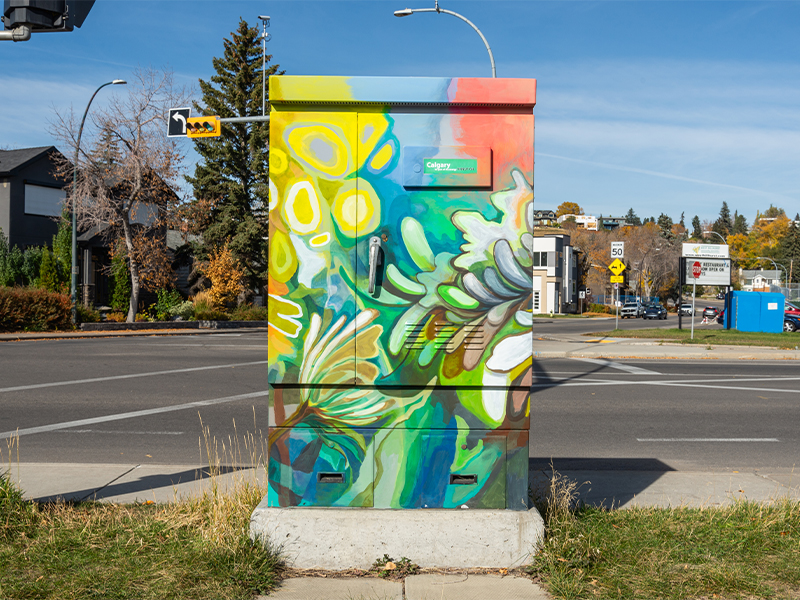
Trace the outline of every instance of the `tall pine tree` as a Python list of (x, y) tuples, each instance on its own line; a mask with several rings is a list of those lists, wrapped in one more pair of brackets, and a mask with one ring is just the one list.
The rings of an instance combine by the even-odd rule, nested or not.
[(642, 224), (641, 220), (635, 212), (633, 208), (630, 208), (628, 212), (627, 212), (625, 216), (625, 220), (629, 225), (638, 226)]
[[(266, 278), (268, 225), (263, 215), (268, 204), (268, 168), (269, 124), (265, 122), (223, 123), (220, 137), (200, 138), (195, 140), (197, 151), (203, 159), (196, 166), (194, 175), (186, 179), (193, 186), (194, 197), (188, 212), (191, 232), (202, 235), (202, 241), (196, 244), (194, 250), (199, 259), (206, 260), (211, 252), (227, 243), (234, 256), (244, 269), (251, 287), (256, 288)], [(195, 110), (204, 115), (218, 115), (223, 118), (260, 116), (262, 109), (262, 52), (259, 30), (240, 18), (239, 27), (225, 40), (223, 56), (212, 60), (215, 73), (208, 81), (198, 80), (202, 94), (201, 102), (195, 104)], [(278, 72), (278, 65), (269, 65), (272, 57), (267, 55), (267, 77)]]
[(800, 282), (800, 226), (797, 225), (800, 223), (800, 214), (797, 214), (791, 223), (786, 234), (781, 240), (779, 250), (779, 257), (790, 273), (789, 277), (791, 282), (795, 283)]
[(712, 230), (719, 234), (724, 238), (731, 234), (731, 230), (733, 229), (733, 224), (730, 211), (726, 201), (723, 201), (719, 217), (712, 226)]
[(696, 214), (692, 220), (692, 237), (696, 239), (702, 239), (702, 228), (701, 223), (699, 218)]

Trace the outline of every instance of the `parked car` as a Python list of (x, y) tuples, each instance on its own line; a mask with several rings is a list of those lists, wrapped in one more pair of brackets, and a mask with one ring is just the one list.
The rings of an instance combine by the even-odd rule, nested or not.
[(724, 292), (720, 292), (716, 295), (716, 299), (723, 299), (725, 298), (725, 294)]
[(793, 304), (789, 302), (785, 302), (785, 314), (787, 314), (795, 316), (800, 317), (800, 308)]
[(692, 305), (690, 304), (682, 304), (679, 309), (679, 314), (682, 315), (687, 316), (691, 316), (692, 314)]
[(619, 315), (623, 318), (638, 318), (642, 316), (644, 312), (644, 308), (642, 304), (638, 302), (626, 302), (622, 307)]
[(784, 332), (795, 332), (800, 330), (800, 317), (788, 314), (784, 314)]
[(660, 304), (651, 304), (645, 307), (642, 317), (644, 319), (667, 319), (667, 309)]
[(719, 311), (716, 307), (708, 306), (703, 309), (703, 319), (716, 319), (717, 315), (718, 315)]

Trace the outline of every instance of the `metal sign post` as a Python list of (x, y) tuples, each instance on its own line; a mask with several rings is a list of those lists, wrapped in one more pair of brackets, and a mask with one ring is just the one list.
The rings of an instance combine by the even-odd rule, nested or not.
[(701, 276), (702, 272), (702, 266), (699, 261), (695, 261), (692, 266), (693, 285), (692, 304), (692, 313), (691, 336), (692, 341), (694, 337), (695, 307), (696, 291), (696, 287), (697, 279)]

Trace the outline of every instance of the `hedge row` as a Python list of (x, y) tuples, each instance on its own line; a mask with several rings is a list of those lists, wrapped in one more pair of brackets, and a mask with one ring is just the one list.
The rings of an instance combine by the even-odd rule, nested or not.
[(51, 292), (38, 288), (0, 287), (0, 331), (42, 331), (62, 329), (71, 329), (71, 304), (69, 295)]

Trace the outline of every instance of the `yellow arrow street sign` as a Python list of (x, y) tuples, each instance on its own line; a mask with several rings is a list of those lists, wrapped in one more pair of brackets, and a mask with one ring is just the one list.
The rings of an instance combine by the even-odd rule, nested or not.
[(610, 283), (624, 283), (624, 276), (620, 275), (614, 275), (610, 276)]
[(619, 276), (626, 268), (626, 267), (619, 259), (615, 259), (608, 267), (615, 275)]

